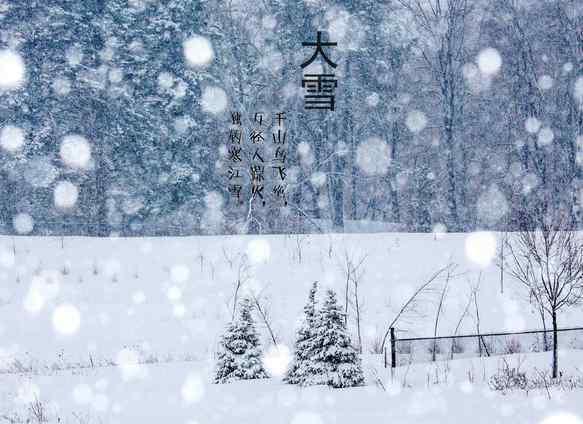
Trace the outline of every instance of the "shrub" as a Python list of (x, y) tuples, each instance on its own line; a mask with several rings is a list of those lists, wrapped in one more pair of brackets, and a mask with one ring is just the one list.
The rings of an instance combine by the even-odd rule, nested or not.
[(525, 372), (520, 371), (519, 366), (515, 367), (510, 367), (508, 363), (505, 360), (503, 367), (499, 368), (497, 373), (490, 378), (489, 385), (492, 390), (499, 391), (504, 393), (510, 390), (517, 389), (527, 389), (528, 385), (528, 380)]

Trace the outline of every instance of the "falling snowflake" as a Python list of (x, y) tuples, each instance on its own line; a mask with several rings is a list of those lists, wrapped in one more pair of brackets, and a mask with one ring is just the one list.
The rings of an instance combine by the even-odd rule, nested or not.
[(24, 62), (20, 54), (11, 50), (0, 50), (0, 90), (7, 90), (20, 88), (24, 82), (26, 75), (26, 70)]
[(80, 312), (74, 305), (68, 304), (61, 304), (55, 308), (52, 317), (52, 322), (54, 330), (58, 333), (65, 335), (71, 335), (75, 333), (79, 330), (81, 319)]
[(534, 134), (538, 132), (542, 124), (536, 117), (530, 117), (526, 119), (525, 123), (525, 127), (526, 131), (532, 134)]
[(171, 89), (174, 84), (174, 77), (171, 73), (167, 72), (161, 72), (158, 77), (158, 84), (161, 89), (166, 90)]
[(509, 210), (508, 202), (505, 196), (495, 184), (489, 187), (489, 189), (480, 194), (477, 204), (477, 213), (482, 222), (489, 225), (495, 224), (507, 214)]
[(323, 187), (326, 183), (327, 179), (326, 173), (319, 171), (313, 173), (310, 178), (310, 183), (315, 187), (319, 188)]
[(583, 104), (583, 76), (579, 76), (576, 81), (574, 85), (574, 92), (573, 92), (575, 99), (579, 102)]
[(32, 218), (29, 214), (21, 213), (16, 215), (13, 219), (13, 226), (15, 230), (18, 234), (26, 234), (31, 233), (34, 227), (34, 223)]
[(271, 346), (271, 347), (264, 355), (262, 359), (263, 365), (267, 372), (272, 376), (278, 377), (282, 377), (286, 374), (290, 364), (291, 360), (291, 356), (290, 351), (288, 347), (280, 344), (280, 345)]
[(537, 144), (540, 146), (545, 146), (551, 144), (554, 139), (554, 133), (551, 128), (545, 127), (540, 130), (538, 134), (537, 140)]
[(30, 313), (35, 314), (43, 310), (46, 304), (53, 300), (60, 293), (60, 281), (58, 273), (55, 271), (46, 270), (33, 277), (31, 283), (25, 296), (23, 302), (24, 309)]
[(138, 354), (135, 350), (127, 348), (123, 348), (116, 356), (116, 361), (115, 361), (118, 366), (124, 380), (128, 381), (129, 380), (142, 378), (147, 375), (147, 371), (140, 362), (140, 359)]
[(304, 157), (308, 155), (309, 154), (311, 150), (311, 146), (306, 142), (304, 141), (300, 141), (302, 142), (298, 143), (297, 150), (300, 156)]
[(182, 295), (182, 290), (175, 286), (171, 286), (167, 291), (167, 295), (168, 299), (172, 302), (175, 302), (181, 299)]
[(210, 64), (214, 57), (214, 52), (210, 41), (204, 37), (196, 35), (189, 38), (183, 44), (183, 52), (188, 64), (194, 67), (203, 67)]
[(255, 264), (267, 263), (269, 261), (271, 254), (271, 250), (269, 242), (265, 239), (253, 239), (248, 243), (246, 251), (248, 257), (251, 262)]
[(71, 90), (71, 83), (68, 78), (62, 77), (56, 77), (52, 84), (52, 88), (55, 93), (60, 96), (65, 96), (69, 94)]
[(54, 203), (57, 208), (64, 209), (69, 209), (74, 207), (77, 201), (79, 193), (77, 186), (72, 183), (68, 181), (59, 181), (54, 190)]
[(64, 137), (60, 149), (60, 157), (67, 166), (77, 169), (88, 169), (91, 158), (91, 148), (89, 142), (85, 137), (78, 135), (69, 135)]
[(427, 118), (424, 112), (416, 110), (412, 110), (414, 111), (409, 112), (406, 119), (406, 125), (411, 132), (416, 133), (420, 132), (426, 127), (427, 123)]
[(15, 126), (9, 125), (5, 125), (0, 131), (0, 147), (1, 147), (8, 152), (14, 154), (20, 151), (23, 147), (25, 143), (25, 134), (23, 129)]
[(467, 234), (465, 242), (465, 249), (466, 257), (472, 262), (482, 267), (488, 266), (496, 255), (497, 243), (496, 236), (491, 232), (474, 232)]
[(552, 88), (554, 84), (553, 78), (551, 76), (547, 75), (543, 75), (538, 79), (537, 83), (538, 87), (542, 90), (548, 90)]
[(372, 137), (357, 146), (357, 156), (356, 160), (359, 167), (366, 175), (383, 175), (387, 173), (390, 163), (390, 152), (388, 144), (378, 137)]
[(438, 239), (442, 238), (446, 235), (447, 231), (447, 226), (441, 223), (437, 223), (433, 228), (432, 232), (435, 238)]
[(502, 59), (499, 52), (493, 48), (486, 48), (479, 53), (477, 59), (478, 68), (480, 69), (480, 72), (486, 75), (493, 75), (498, 73), (502, 65)]
[(203, 91), (201, 100), (201, 104), (202, 110), (209, 113), (216, 114), (223, 112), (226, 108), (228, 104), (228, 100), (227, 95), (223, 89), (219, 87), (206, 87)]

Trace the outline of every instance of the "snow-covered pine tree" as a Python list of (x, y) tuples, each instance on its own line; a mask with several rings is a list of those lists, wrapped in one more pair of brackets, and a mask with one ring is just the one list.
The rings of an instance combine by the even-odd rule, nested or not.
[(317, 373), (313, 378), (313, 384), (325, 384), (337, 388), (360, 386), (364, 384), (364, 376), (362, 370), (360, 357), (357, 352), (352, 346), (351, 341), (344, 324), (344, 318), (341, 308), (338, 304), (334, 290), (328, 290), (322, 307), (317, 316), (318, 327), (316, 329), (314, 344), (315, 353), (312, 357), (316, 364)]
[(246, 297), (239, 302), (239, 317), (228, 325), (226, 330), (221, 340), (215, 379), (215, 383), (227, 383), (236, 380), (241, 380), (267, 378), (268, 376), (264, 369), (261, 358), (262, 354), (259, 339), (252, 316), (253, 305), (250, 299)]
[(306, 380), (317, 371), (311, 358), (314, 353), (313, 345), (316, 327), (316, 298), (318, 287), (318, 283), (314, 282), (310, 290), (307, 303), (304, 307), (304, 319), (297, 333), (294, 349), (294, 357), (284, 381), (291, 384), (310, 384)]

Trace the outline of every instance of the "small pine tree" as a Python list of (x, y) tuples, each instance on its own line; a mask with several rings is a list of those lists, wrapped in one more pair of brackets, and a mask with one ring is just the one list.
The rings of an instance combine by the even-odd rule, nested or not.
[(261, 358), (262, 354), (259, 339), (252, 316), (253, 305), (250, 299), (244, 297), (239, 304), (239, 315), (238, 319), (228, 325), (220, 343), (221, 348), (218, 354), (218, 359), (215, 383), (227, 383), (236, 380), (259, 379), (268, 377), (263, 367)]
[(327, 290), (324, 303), (317, 317), (317, 326), (314, 344), (315, 353), (312, 357), (317, 372), (311, 376), (313, 384), (325, 384), (337, 388), (360, 386), (364, 384), (364, 378), (359, 355), (352, 345), (344, 324), (344, 318), (334, 291)]
[(307, 378), (316, 371), (311, 357), (314, 353), (314, 347), (313, 347), (316, 328), (316, 298), (318, 287), (317, 282), (314, 282), (310, 290), (307, 303), (304, 307), (304, 313), (305, 317), (303, 322), (297, 333), (294, 349), (294, 357), (290, 367), (284, 379), (285, 382), (292, 384), (300, 384), (302, 385), (307, 383)]

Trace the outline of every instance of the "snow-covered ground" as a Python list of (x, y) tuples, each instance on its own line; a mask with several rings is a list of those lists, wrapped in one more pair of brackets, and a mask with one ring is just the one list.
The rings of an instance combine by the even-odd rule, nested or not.
[[(48, 418), (66, 423), (183, 423), (187, 424), (224, 423), (346, 424), (359, 422), (366, 423), (507, 423), (576, 424), (575, 416), (583, 417), (580, 391), (564, 391), (551, 388), (550, 399), (544, 389), (531, 392), (517, 391), (503, 395), (490, 390), (483, 378), (496, 372), (501, 358), (475, 358), (428, 365), (424, 364), (398, 368), (393, 380), (386, 374), (382, 376), (386, 391), (371, 383), (364, 387), (338, 390), (320, 386), (301, 389), (283, 383), (277, 378), (219, 385), (209, 383), (210, 366), (207, 362), (178, 362), (170, 364), (151, 364), (131, 369), (116, 367), (62, 371), (40, 375), (11, 374), (0, 376), (1, 412), (8, 417), (28, 417), (29, 402), (37, 398), (42, 401)], [(548, 367), (549, 354), (531, 354), (523, 358), (522, 369), (529, 371)], [(564, 352), (562, 359), (564, 368), (570, 370), (583, 364), (581, 353)], [(378, 363), (378, 358), (371, 358), (364, 364), (368, 374)], [(509, 364), (514, 365), (518, 358), (508, 358)], [(474, 381), (470, 383), (468, 375), (473, 375)]]
[[(550, 414), (565, 412), (583, 414), (580, 391), (556, 393), (549, 401), (544, 393), (512, 393), (505, 396), (490, 391), (481, 375), (494, 373), (501, 359), (463, 359), (439, 363), (453, 366), (449, 380), (436, 385), (427, 383), (433, 364), (413, 364), (407, 372), (412, 388), (401, 389), (390, 383), (384, 392), (369, 378), (373, 368), (388, 383), (380, 356), (366, 357), (367, 387), (341, 390), (322, 388), (297, 389), (276, 379), (220, 385), (210, 384), (217, 341), (231, 316), (233, 293), (237, 279), (243, 280), (242, 291), (259, 292), (268, 311), (279, 343), (292, 347), (295, 327), (313, 280), (336, 290), (342, 302), (347, 258), (362, 265), (359, 288), (365, 353), (369, 351), (406, 298), (435, 272), (448, 263), (456, 263), (437, 334), (451, 335), (467, 302), (471, 287), (480, 281), (479, 302), (482, 331), (515, 331), (540, 328), (538, 316), (532, 313), (520, 285), (505, 276), (502, 295), (496, 257), (497, 234), (349, 234), (123, 239), (0, 237), (0, 415), (24, 414), (35, 393), (52, 415), (62, 417), (62, 422), (219, 423), (261, 422), (302, 424), (371, 422), (511, 422), (538, 423)], [(407, 336), (432, 336), (436, 303), (426, 301), (417, 315), (400, 321), (397, 327)], [(582, 325), (583, 309), (573, 309), (560, 316), (560, 327)], [(583, 369), (583, 351), (565, 351), (561, 366)], [(547, 354), (527, 354), (526, 361), (544, 369), (551, 362)], [(460, 333), (474, 333), (475, 325), (471, 314), (465, 320)], [(467, 384), (468, 369), (474, 369), (475, 384)], [(269, 342), (268, 333), (259, 325), (265, 347)], [(400, 367), (394, 381), (400, 381), (407, 367)]]

